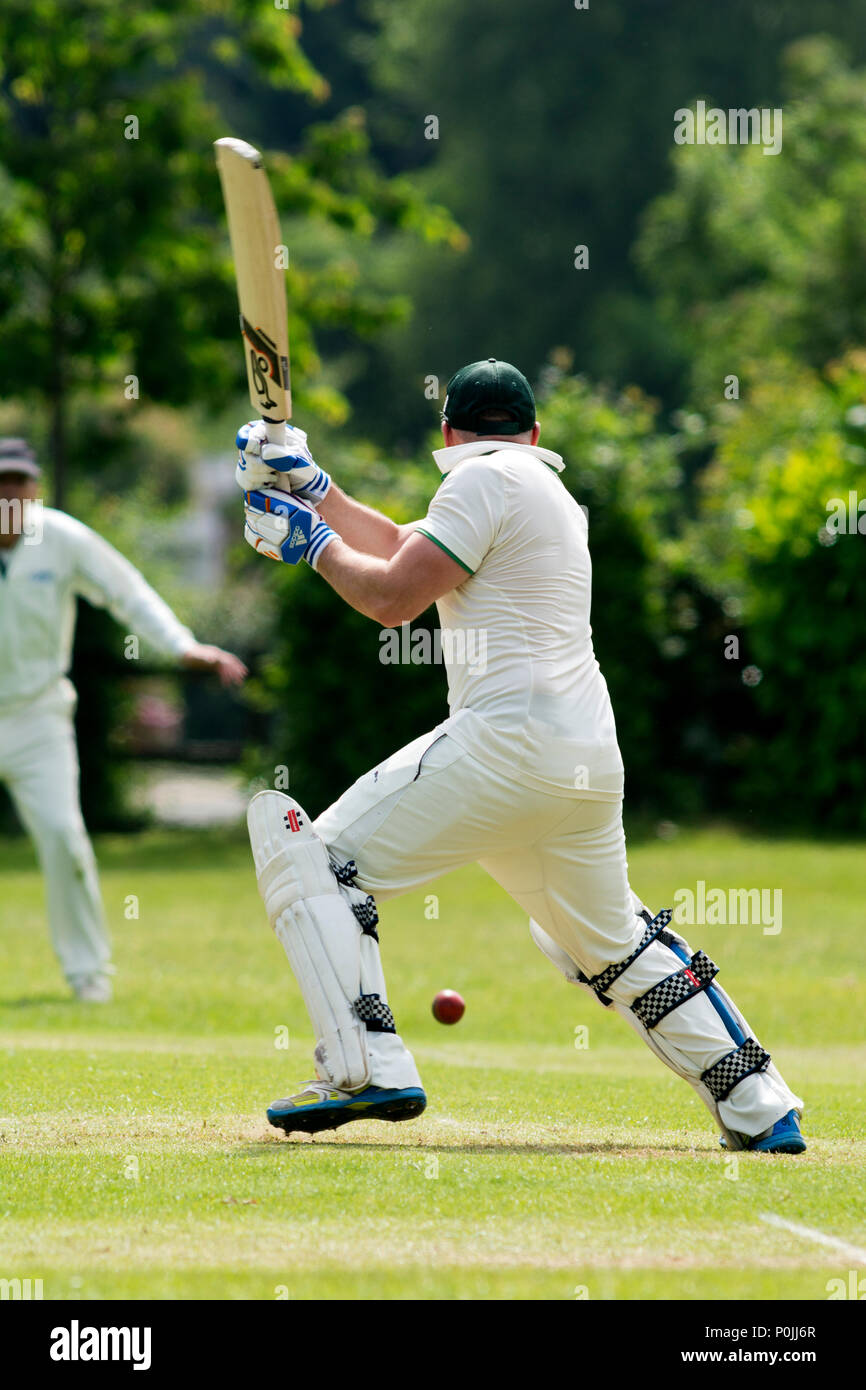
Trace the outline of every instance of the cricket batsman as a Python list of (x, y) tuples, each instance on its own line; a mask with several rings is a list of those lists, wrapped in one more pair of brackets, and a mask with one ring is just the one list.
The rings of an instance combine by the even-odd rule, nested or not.
[[(526, 378), (511, 364), (491, 358), (459, 369), (448, 384), (442, 422), (444, 446), (433, 454), (444, 477), (423, 520), (402, 526), (347, 496), (312, 459), (302, 430), (288, 429), (286, 447), (268, 442), (261, 422), (240, 429), (238, 480), (245, 493), (246, 539), (275, 561), (303, 558), (355, 609), (387, 628), (412, 620), (435, 601), (443, 631), (463, 640), (444, 642), (450, 716), (358, 780), (312, 824), (298, 802), (277, 791), (261, 791), (249, 805), (248, 824), (259, 886), (270, 919), (298, 981), (316, 1035), (315, 1078), (298, 1094), (272, 1103), (267, 1118), (284, 1132), (327, 1130), (364, 1117), (400, 1121), (421, 1114), (427, 1102), (415, 1062), (396, 1030), (380, 962), (375, 901), (397, 896), (474, 860), (528, 913), (533, 940), (568, 979), (627, 1020), (660, 1060), (693, 1086), (711, 1113), (727, 1149), (792, 1154), (805, 1150), (799, 1122), (803, 1107), (717, 978), (717, 966), (672, 929), (669, 909), (652, 915), (629, 886), (622, 817), (623, 769), (608, 690), (593, 652), (590, 623), (591, 568), (585, 515), (561, 482), (563, 459), (540, 445), (533, 394)], [(479, 650), (478, 633), (486, 637), (486, 661), (460, 661), (460, 653)]]
[(78, 1000), (104, 1004), (112, 996), (111, 948), (100, 894), (95, 859), (80, 811), (78, 759), (73, 720), (77, 695), (67, 676), (72, 654), (76, 595), (107, 609), (127, 628), (188, 668), (212, 671), (228, 686), (240, 683), (247, 672), (241, 660), (217, 647), (199, 644), (129, 561), (96, 533), (66, 513), (42, 506), (39, 499), (40, 469), (32, 450), (23, 439), (0, 438), (0, 781), (6, 785), (21, 820), (36, 845), (44, 875), (52, 941), (62, 969)]

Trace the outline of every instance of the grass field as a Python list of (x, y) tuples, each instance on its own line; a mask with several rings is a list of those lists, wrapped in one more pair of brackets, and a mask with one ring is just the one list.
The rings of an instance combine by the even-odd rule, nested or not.
[[(383, 951), (397, 1023), (419, 1060), (430, 1100), (423, 1118), (401, 1126), (364, 1121), (316, 1139), (285, 1139), (267, 1125), (264, 1110), (311, 1075), (309, 1026), (281, 949), (267, 928), (244, 840), (233, 834), (156, 833), (97, 845), (119, 967), (116, 1003), (103, 1007), (70, 1003), (47, 941), (39, 877), (24, 842), (3, 846), (0, 874), (0, 1278), (42, 1278), (45, 1299), (86, 1298), (731, 1298), (826, 1299), (827, 1280), (863, 1274), (866, 1057), (862, 971), (862, 847), (756, 840), (722, 829), (635, 844), (629, 857), (633, 884), (654, 907), (668, 905), (677, 886), (772, 886), (784, 889), (783, 930), (766, 936), (759, 926), (704, 926), (685, 933), (722, 965), (722, 978), (807, 1105), (808, 1153), (797, 1159), (722, 1155), (709, 1117), (691, 1090), (656, 1062), (628, 1027), (566, 983), (532, 945), (520, 911), (475, 868), (437, 883), (438, 919), (421, 892), (386, 906), (382, 914)], [(434, 1023), (429, 1002), (439, 987), (458, 988), (467, 1000), (466, 1017), (455, 1029)], [(765, 1222), (768, 1214), (811, 1229), (812, 1238)], [(823, 1233), (856, 1248), (833, 1248), (817, 1243)], [(575, 1048), (575, 1028), (588, 1027), (588, 1047)]]

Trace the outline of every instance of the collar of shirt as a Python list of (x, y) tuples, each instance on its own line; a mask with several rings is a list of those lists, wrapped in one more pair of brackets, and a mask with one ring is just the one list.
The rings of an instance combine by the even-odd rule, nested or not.
[(476, 457), (504, 450), (518, 450), (535, 456), (559, 473), (565, 468), (564, 461), (559, 454), (536, 445), (528, 445), (505, 440), (483, 440), (443, 448), (433, 451), (433, 456), (442, 473), (446, 474), (467, 457)]

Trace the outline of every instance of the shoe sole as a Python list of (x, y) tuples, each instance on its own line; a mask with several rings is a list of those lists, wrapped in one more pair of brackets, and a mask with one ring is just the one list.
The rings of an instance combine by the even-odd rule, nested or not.
[(294, 1132), (313, 1133), (336, 1129), (350, 1122), (365, 1119), (376, 1119), (393, 1122), (400, 1122), (415, 1118), (426, 1109), (426, 1100), (419, 1097), (398, 1098), (380, 1103), (362, 1103), (355, 1111), (350, 1104), (337, 1107), (277, 1114), (268, 1110), (267, 1115), (270, 1125), (288, 1134)]
[(807, 1146), (804, 1140), (798, 1136), (789, 1138), (775, 1144), (760, 1143), (753, 1146), (750, 1151), (772, 1154), (779, 1154), (796, 1155), (805, 1151)]
[[(797, 1155), (807, 1150), (807, 1144), (798, 1127), (791, 1126), (786, 1132), (751, 1142), (746, 1146), (745, 1152), (774, 1154)], [(728, 1146), (723, 1135), (719, 1139), (720, 1146), (723, 1150), (727, 1150)]]

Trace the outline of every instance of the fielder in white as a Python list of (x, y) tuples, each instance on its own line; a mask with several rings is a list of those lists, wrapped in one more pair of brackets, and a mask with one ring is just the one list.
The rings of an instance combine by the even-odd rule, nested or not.
[(100, 894), (95, 859), (80, 811), (78, 759), (73, 720), (77, 694), (66, 675), (71, 659), (77, 595), (110, 611), (127, 629), (189, 668), (214, 671), (225, 684), (239, 684), (247, 670), (237, 657), (218, 648), (199, 644), (128, 560), (91, 529), (59, 510), (43, 507), (38, 499), (40, 470), (25, 440), (1, 439), (0, 444), (0, 782), (5, 783), (22, 822), (35, 843), (44, 874), (51, 936), (62, 969), (76, 996), (86, 1002), (107, 1002), (111, 997), (111, 947)]
[(312, 460), (303, 431), (289, 430), (286, 448), (267, 443), (260, 423), (240, 430), (238, 480), (245, 493), (246, 538), (259, 552), (284, 562), (305, 558), (350, 605), (385, 627), (412, 620), (435, 600), (444, 632), (450, 713), (447, 719), (359, 780), (312, 825), (294, 800), (273, 790), (257, 795), (247, 816), (259, 885), (270, 919), (298, 980), (316, 1035), (315, 1078), (298, 1095), (272, 1103), (268, 1119), (284, 1131), (329, 1129), (358, 1118), (408, 1119), (427, 1104), (415, 1062), (395, 1029), (380, 962), (375, 901), (393, 897), (476, 860), (529, 915), (533, 940), (567, 978), (626, 1019), (662, 1061), (693, 1086), (712, 1114), (727, 1148), (799, 1154), (805, 1147), (798, 1122), (803, 1109), (732, 1000), (715, 981), (717, 966), (672, 930), (669, 910), (653, 916), (630, 890), (622, 818), (623, 770), (608, 691), (593, 652), (590, 623), (591, 569), (585, 516), (562, 484), (562, 458), (538, 446), (539, 429), (530, 384), (512, 365), (492, 359), (465, 367), (450, 380), (443, 415), (444, 448), (434, 454), (444, 478), (424, 520), (403, 527), (347, 497)]

